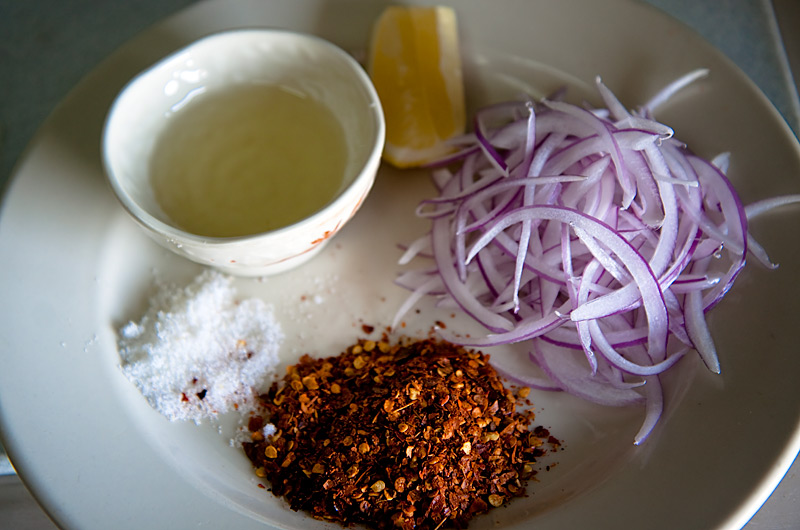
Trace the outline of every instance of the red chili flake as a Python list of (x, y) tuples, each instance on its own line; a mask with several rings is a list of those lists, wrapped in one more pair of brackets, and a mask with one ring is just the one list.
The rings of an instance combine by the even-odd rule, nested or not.
[[(431, 339), (390, 344), (386, 341), (362, 340), (338, 356), (316, 359), (306, 355), (259, 399), (267, 418), (275, 426), (275, 434), (242, 444), (259, 475), (269, 481), (273, 494), (285, 498), (293, 510), (304, 510), (316, 518), (345, 525), (362, 524), (378, 529), (431, 530), (446, 527), (465, 528), (471, 518), (524, 495), (527, 482), (536, 472), (534, 463), (547, 452), (545, 441), (555, 448), (560, 442), (541, 426), (529, 431), (534, 415), (530, 409), (518, 411), (513, 393), (507, 390), (484, 354), (447, 343)], [(247, 427), (254, 433), (262, 431), (266, 417), (252, 416)]]
[(374, 330), (375, 329), (374, 326), (363, 324), (361, 327), (364, 333), (367, 334), (371, 334)]

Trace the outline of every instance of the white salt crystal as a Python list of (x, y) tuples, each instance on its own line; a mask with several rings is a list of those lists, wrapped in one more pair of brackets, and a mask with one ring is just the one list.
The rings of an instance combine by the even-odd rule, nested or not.
[(131, 321), (122, 328), (120, 332), (121, 336), (127, 339), (131, 339), (140, 336), (144, 332), (144, 328), (135, 322)]
[(162, 285), (140, 321), (127, 323), (120, 330), (119, 350), (122, 371), (139, 389), (152, 407), (171, 420), (191, 420), (198, 423), (234, 409), (245, 412), (255, 405), (256, 390), (278, 363), (278, 351), (283, 338), (283, 333), (270, 308), (260, 299), (237, 300), (231, 277), (207, 269), (185, 288)]
[(263, 433), (264, 437), (269, 437), (276, 433), (277, 429), (275, 425), (271, 423), (267, 423), (263, 428)]

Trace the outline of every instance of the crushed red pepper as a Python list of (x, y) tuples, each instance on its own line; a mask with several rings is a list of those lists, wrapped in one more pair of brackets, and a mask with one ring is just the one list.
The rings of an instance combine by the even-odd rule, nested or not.
[[(546, 452), (546, 445), (556, 449), (560, 443), (544, 427), (529, 428), (535, 416), (531, 410), (517, 411), (516, 401), (527, 396), (528, 389), (522, 388), (516, 395), (506, 388), (484, 354), (448, 343), (431, 339), (390, 345), (385, 341), (361, 340), (338, 356), (316, 359), (306, 355), (261, 397), (265, 415), (252, 416), (249, 423), (252, 441), (244, 444), (244, 451), (255, 467), (256, 476), (267, 479), (274, 495), (286, 498), (293, 510), (304, 510), (319, 519), (348, 525), (358, 523), (380, 529), (393, 528), (426, 530), (448, 527), (465, 528), (471, 518), (525, 494), (526, 481), (536, 473), (534, 462)], [(267, 420), (277, 428), (273, 435), (264, 437), (262, 430)]]

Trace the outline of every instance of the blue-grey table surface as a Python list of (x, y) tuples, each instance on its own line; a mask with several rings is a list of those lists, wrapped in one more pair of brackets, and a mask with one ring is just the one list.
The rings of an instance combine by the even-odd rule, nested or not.
[[(121, 45), (161, 19), (191, 4), (197, 0), (0, 0), (0, 191), (13, 175), (15, 165), (35, 133), (62, 98), (92, 69)], [(644, 0), (691, 27), (735, 62), (761, 89), (783, 116), (796, 135), (800, 135), (800, 106), (795, 78), (800, 79), (800, 0)], [(0, 445), (0, 529), (50, 529), (55, 527), (25, 489)], [(800, 528), (800, 465), (796, 461), (769, 500), (746, 526), (746, 530), (784, 530)]]

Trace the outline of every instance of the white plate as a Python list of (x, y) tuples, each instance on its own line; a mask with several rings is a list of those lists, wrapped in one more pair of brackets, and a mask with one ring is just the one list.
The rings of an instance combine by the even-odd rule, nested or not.
[[(59, 106), (30, 146), (5, 197), (0, 224), (0, 293), (6, 312), (0, 324), (0, 413), (3, 442), (23, 480), (52, 517), (66, 528), (264, 528), (330, 528), (289, 510), (259, 487), (247, 460), (227, 443), (236, 420), (227, 417), (221, 425), (172, 424), (153, 411), (118, 369), (115, 329), (144, 312), (155, 275), (186, 284), (200, 269), (156, 246), (126, 217), (103, 180), (99, 152), (101, 126), (111, 100), (127, 79), (160, 57), (205, 34), (231, 27), (274, 26), (316, 33), (354, 52), (363, 52), (371, 23), (385, 4), (375, 1), (271, 0), (201, 2), (149, 30), (104, 62)], [(672, 411), (643, 448), (631, 445), (644, 411), (602, 409), (559, 394), (534, 393), (539, 420), (567, 443), (555, 457), (558, 464), (531, 485), (532, 495), (474, 521), (470, 528), (613, 528), (636, 525), (651, 528), (739, 528), (757, 510), (789, 467), (800, 446), (800, 364), (794, 330), (799, 312), (800, 250), (789, 224), (798, 225), (797, 210), (775, 213), (753, 224), (752, 231), (782, 266), (774, 272), (750, 264), (724, 302), (712, 312), (711, 321), (723, 367), (722, 377), (709, 375), (696, 360), (686, 360), (666, 383)], [(461, 26), (471, 106), (513, 95), (523, 86), (545, 93), (564, 83), (586, 87), (598, 73), (628, 106), (636, 106), (670, 80), (698, 66), (711, 68), (711, 77), (677, 97), (659, 116), (701, 155), (733, 152), (731, 176), (745, 203), (782, 193), (799, 192), (800, 152), (797, 141), (768, 101), (739, 70), (694, 34), (654, 9), (627, 0), (501, 1), (453, 1)], [(281, 358), (288, 363), (302, 353), (333, 354), (362, 335), (361, 322), (385, 327), (405, 293), (392, 285), (400, 244), (427, 228), (411, 214), (416, 201), (431, 190), (424, 174), (382, 170), (374, 191), (359, 214), (320, 256), (300, 269), (267, 280), (237, 280), (241, 296), (260, 296), (274, 305), (288, 336)], [(462, 320), (427, 308), (408, 321), (407, 333), (425, 334), (436, 318), (462, 327)]]

